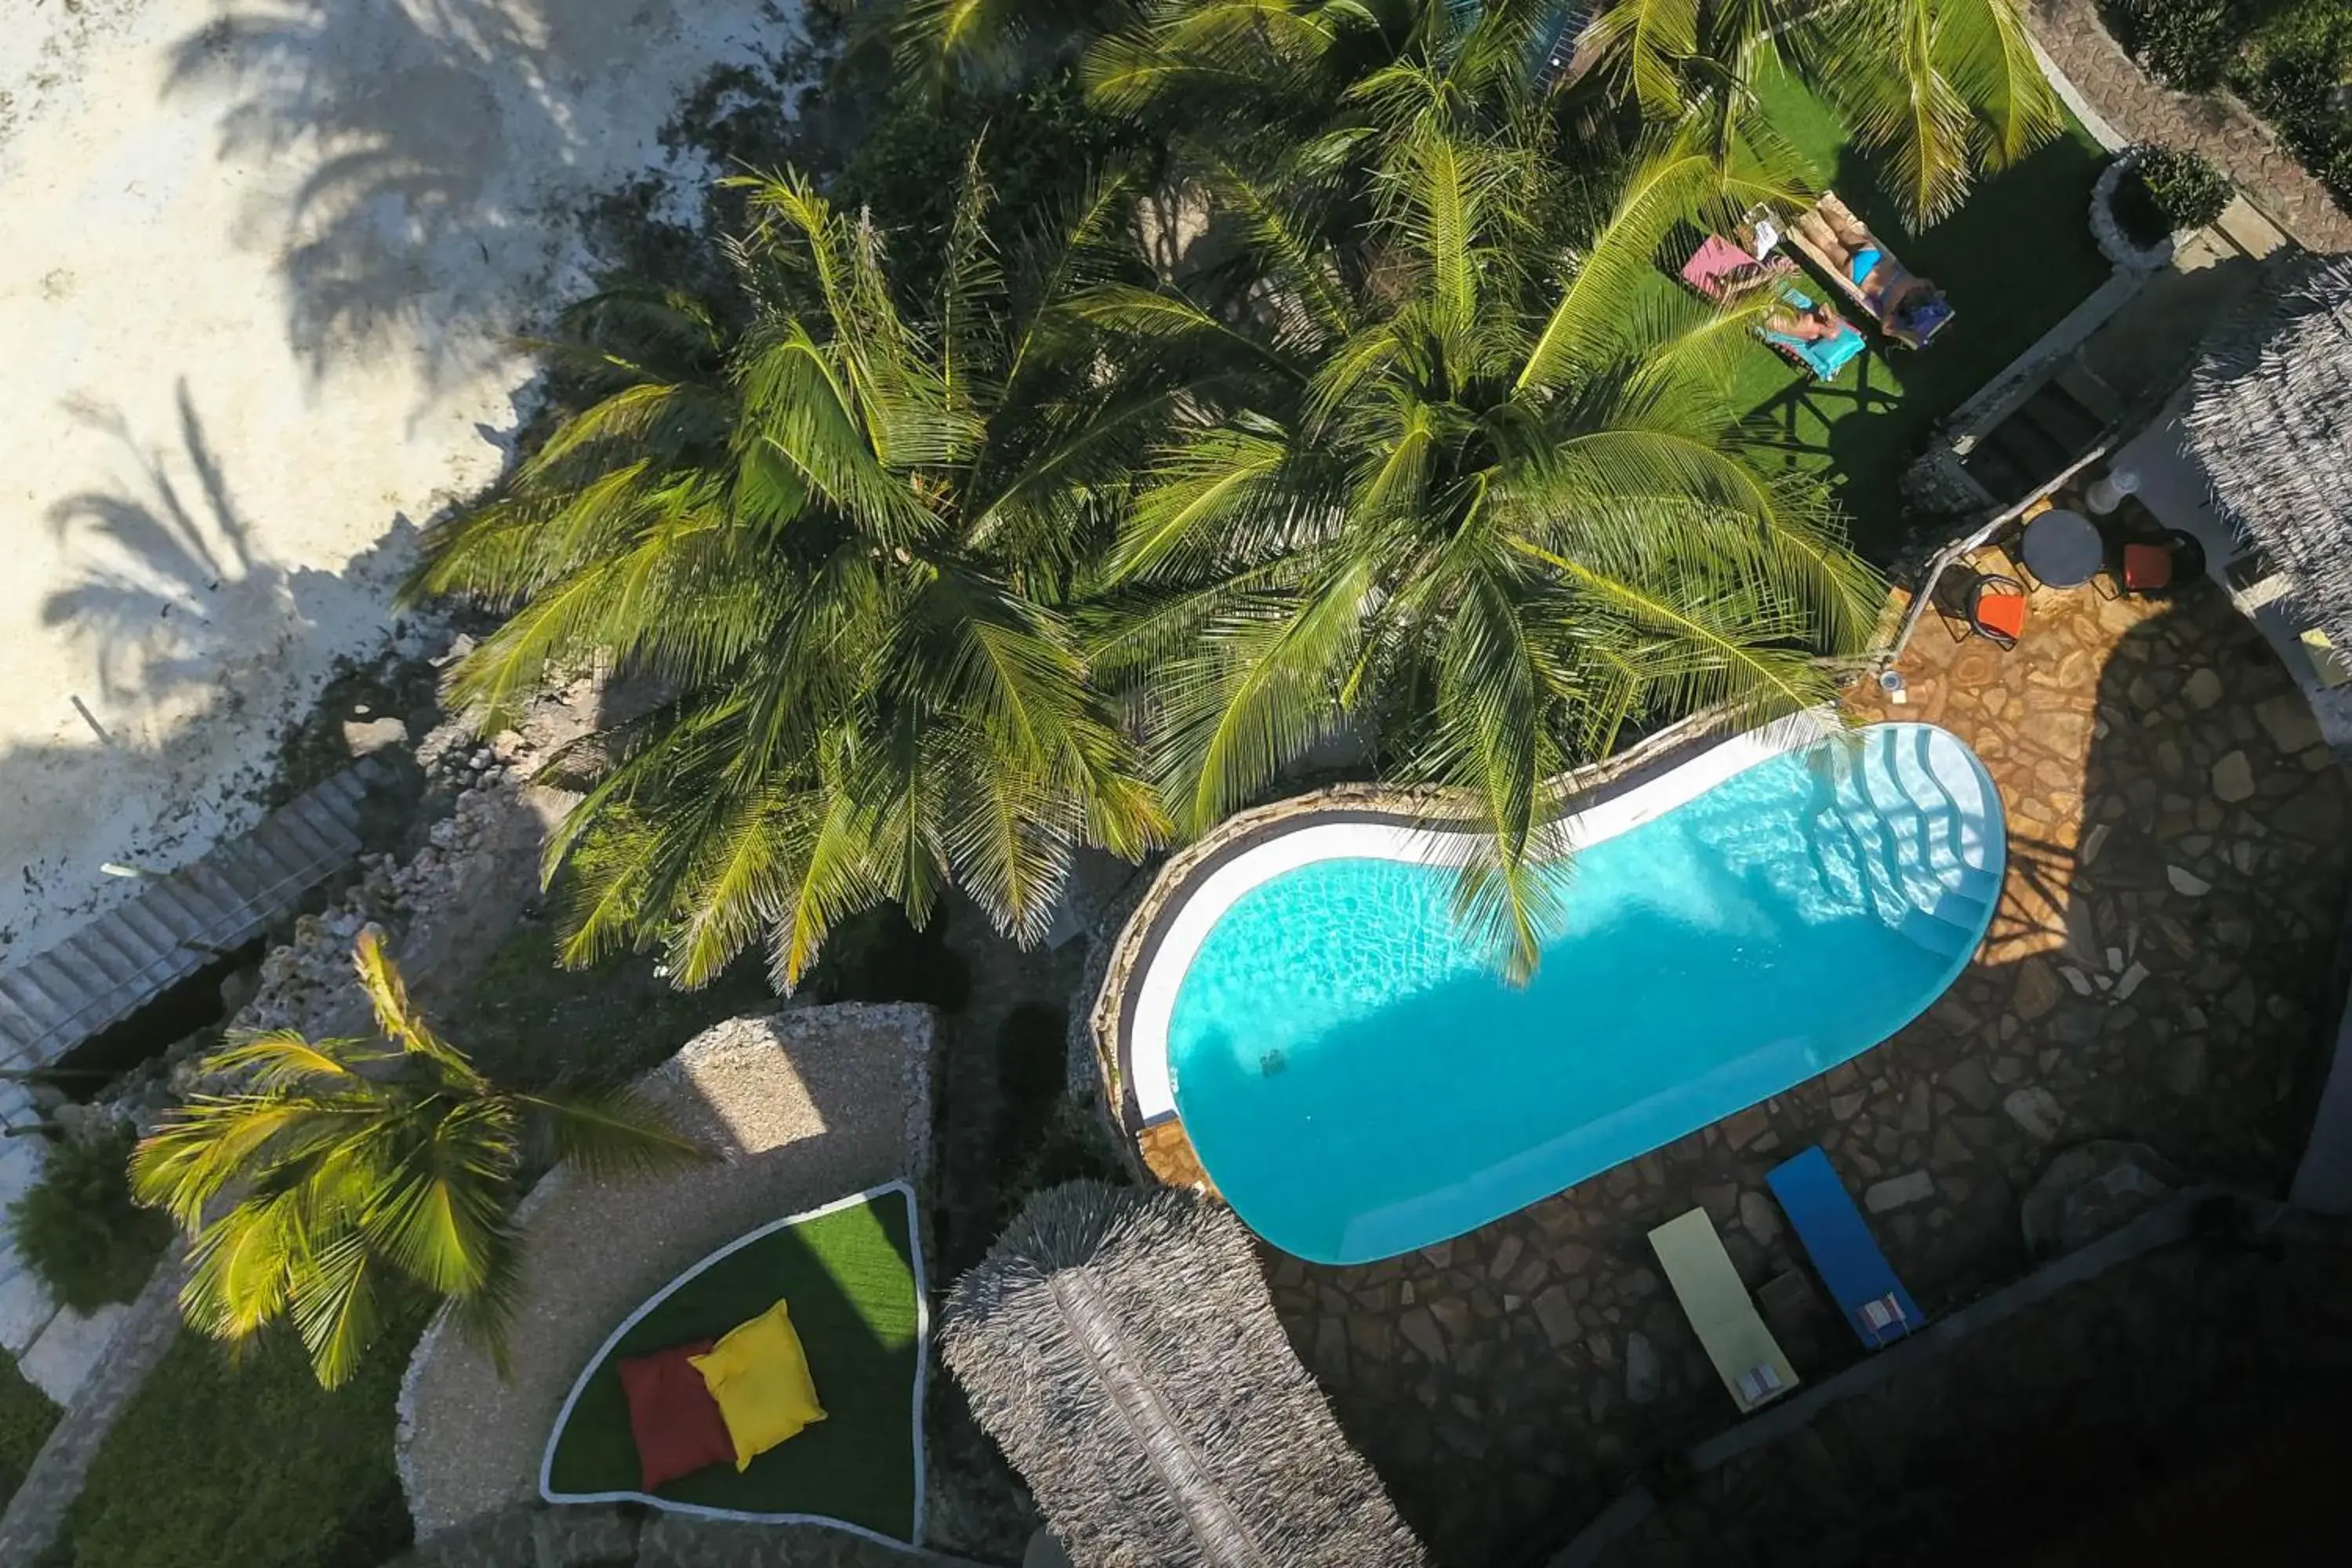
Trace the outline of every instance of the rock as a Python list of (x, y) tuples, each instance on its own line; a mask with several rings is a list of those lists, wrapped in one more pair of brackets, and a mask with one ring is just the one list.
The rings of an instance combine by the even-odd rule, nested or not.
[(2173, 889), (2188, 897), (2201, 897), (2210, 890), (2211, 883), (2178, 865), (2167, 865), (2167, 879)]
[(477, 640), (469, 634), (459, 633), (452, 639), (445, 652), (427, 660), (435, 668), (445, 668), (460, 660), (474, 651)]
[(2227, 804), (2234, 804), (2252, 798), (2256, 788), (2251, 762), (2242, 750), (2235, 750), (2223, 756), (2213, 767), (2211, 773), (2211, 792), (2216, 798)]
[(1523, 1251), (1524, 1243), (1517, 1234), (1509, 1234), (1502, 1239), (1487, 1267), (1486, 1273), (1491, 1279), (1500, 1281), (1507, 1277)]
[(1935, 1183), (1930, 1172), (1920, 1170), (1876, 1183), (1866, 1190), (1864, 1196), (1865, 1205), (1872, 1214), (1882, 1213), (1928, 1199), (1934, 1195)]
[(2063, 1124), (2063, 1113), (2053, 1096), (2046, 1089), (2037, 1086), (2014, 1090), (2002, 1100), (2002, 1109), (2019, 1127), (2038, 1141), (2045, 1143), (2054, 1141)]
[(1990, 1110), (1998, 1095), (1982, 1061), (1974, 1058), (1966, 1058), (1941, 1075), (1937, 1082), (1979, 1112)]
[(261, 989), (262, 977), (257, 965), (236, 970), (223, 978), (218, 986), (218, 994), (224, 1017), (232, 1017), (252, 1001)]
[(2324, 736), (2307, 704), (2299, 692), (2285, 692), (2271, 698), (2256, 705), (2255, 716), (2281, 754), (2293, 755), (2320, 743)]
[(2182, 1174), (2146, 1144), (2098, 1140), (2059, 1153), (2026, 1195), (2021, 1206), (2021, 1223), (2028, 1247), (2036, 1256), (2048, 1258), (2072, 1252), (2129, 1221), (2184, 1184)]
[(2222, 684), (2217, 673), (2210, 668), (2200, 668), (2190, 674), (2182, 689), (2182, 695), (2194, 707), (2200, 710), (2210, 709), (2223, 695)]
[(348, 753), (356, 759), (404, 746), (409, 739), (406, 725), (397, 718), (384, 717), (368, 721), (345, 720), (341, 725), (341, 736)]
[(1634, 1331), (1628, 1334), (1625, 1357), (1626, 1390), (1629, 1400), (1635, 1405), (1648, 1405), (1657, 1397), (1662, 1386), (1662, 1367), (1656, 1351), (1644, 1334)]
[(2150, 973), (2143, 963), (2134, 961), (2116, 980), (2112, 1000), (2119, 1004), (2129, 999), (2148, 976)]
[(1769, 1247), (1778, 1239), (1780, 1226), (1771, 1203), (1760, 1193), (1747, 1191), (1740, 1194), (1738, 1208), (1740, 1225), (1759, 1247)]
[(1906, 1133), (1920, 1133), (1927, 1131), (1932, 1124), (1931, 1114), (1930, 1086), (1925, 1079), (1913, 1081), (1899, 1124), (1900, 1131)]
[(2041, 1017), (2056, 1005), (2062, 995), (2061, 984), (2049, 963), (2039, 956), (2024, 960), (2018, 967), (2018, 975), (2011, 1003), (2012, 1009), (2017, 1016), (2030, 1021)]
[(2175, 1042), (2168, 1055), (2164, 1069), (2164, 1079), (2167, 1088), (2175, 1094), (2185, 1098), (2194, 1094), (2202, 1083), (2205, 1065), (2206, 1047), (2202, 1037), (2190, 1036)]

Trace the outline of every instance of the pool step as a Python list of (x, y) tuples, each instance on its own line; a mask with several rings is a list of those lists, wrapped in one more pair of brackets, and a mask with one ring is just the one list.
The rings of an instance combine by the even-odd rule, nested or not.
[(1948, 959), (1966, 958), (1980, 942), (1986, 905), (1957, 895), (1948, 895), (1933, 910), (1914, 907), (1906, 912), (1896, 926), (1899, 934), (1926, 952)]

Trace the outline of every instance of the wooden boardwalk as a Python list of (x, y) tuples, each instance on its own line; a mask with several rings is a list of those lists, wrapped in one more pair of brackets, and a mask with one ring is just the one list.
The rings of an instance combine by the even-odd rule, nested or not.
[(383, 765), (368, 758), (330, 778), (271, 815), (250, 831), (224, 842), (180, 871), (144, 881), (136, 894), (55, 946), (0, 973), (0, 1068), (21, 1069), (47, 1065), (220, 956), (245, 944), (355, 858), (361, 847), (358, 827), (362, 802)]

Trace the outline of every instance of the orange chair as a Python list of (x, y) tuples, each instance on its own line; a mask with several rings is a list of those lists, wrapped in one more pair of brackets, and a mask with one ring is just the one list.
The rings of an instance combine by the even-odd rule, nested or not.
[(1969, 590), (1967, 616), (1971, 629), (2004, 649), (2014, 648), (2023, 633), (2027, 616), (2027, 592), (2016, 579), (1992, 574), (1979, 574)]

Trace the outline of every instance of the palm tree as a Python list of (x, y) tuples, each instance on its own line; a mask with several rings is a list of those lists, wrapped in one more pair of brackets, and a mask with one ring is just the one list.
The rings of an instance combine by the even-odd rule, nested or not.
[(247, 1079), (252, 1087), (234, 1094), (197, 1096), (133, 1149), (130, 1173), (137, 1199), (167, 1211), (191, 1238), (192, 1270), (180, 1299), (188, 1323), (214, 1338), (241, 1342), (280, 1319), (291, 1319), (323, 1387), (344, 1384), (375, 1334), (385, 1273), (446, 1299), (500, 1359), (513, 1308), (518, 1235), (510, 1207), (534, 1137), (555, 1159), (596, 1178), (672, 1170), (700, 1154), (626, 1088), (539, 1096), (499, 1089), (421, 1019), (373, 931), (356, 941), (354, 964), (382, 1037), (307, 1040), (291, 1029), (247, 1034), (205, 1062), (205, 1071)]
[[(1256, 795), (1318, 742), (1344, 732), (1372, 741), (1391, 777), (1442, 788), (1485, 834), (1458, 886), (1458, 912), (1499, 938), (1508, 969), (1524, 974), (1555, 915), (1560, 843), (1548, 780), (1611, 752), (1631, 729), (1710, 708), (1751, 720), (1826, 700), (1840, 679), (1830, 661), (1866, 647), (1882, 597), (1815, 481), (1760, 473), (1725, 395), (1725, 363), (1751, 318), (1706, 313), (1664, 288), (1652, 256), (1672, 223), (1714, 198), (1738, 204), (1771, 190), (1760, 174), (1717, 169), (1703, 147), (1654, 149), (1597, 223), (1529, 110), (1491, 132), (1451, 89), (1443, 64), (1391, 67), (1357, 91), (1370, 110), (1370, 227), (1359, 236), (1323, 222), (1314, 189), (1245, 188), (1226, 203), (1251, 215), (1256, 260), (1266, 279), (1253, 321), (1292, 372), (1264, 402), (1198, 422), (1167, 447), (1116, 541), (1109, 571), (1129, 595), (1101, 621), (1103, 668), (1129, 678), (1179, 826), (1195, 832)], [(1086, 306), (1104, 323), (1223, 330), (1207, 312), (1166, 295), (1104, 288)]]
[(1738, 142), (1767, 146), (1778, 141), (1757, 110), (1756, 86), (1773, 68), (1787, 68), (1843, 110), (1861, 144), (1880, 156), (1897, 207), (1915, 228), (1932, 223), (1960, 205), (1977, 173), (2006, 169), (2056, 134), (2063, 125), (2057, 100), (2035, 57), (2018, 0), (1604, 0), (1584, 38), (1598, 63), (1595, 77), (1638, 103), (1645, 118), (1698, 128), (1723, 156)]
[(1441, 69), (1455, 95), (1499, 100), (1555, 93), (1577, 131), (1563, 153), (1581, 162), (1610, 144), (1600, 119), (1577, 110), (1620, 106), (1654, 129), (1710, 149), (1720, 167), (1760, 160), (1789, 168), (1790, 151), (1758, 110), (1758, 83), (1784, 67), (1843, 108), (1863, 144), (1883, 157), (1906, 219), (1920, 226), (1949, 213), (1964, 197), (1975, 174), (2009, 167), (2061, 128), (2056, 100), (2034, 58), (2016, 0), (1157, 0), (1139, 22), (1104, 36), (1088, 51), (1087, 79), (1105, 105), (1197, 130), (1193, 141), (1228, 142), (1232, 127), (1331, 125), (1334, 108), (1356, 102), (1381, 72), (1400, 66)]
[(600, 734), (567, 760), (594, 784), (550, 847), (575, 886), (565, 962), (586, 963), (623, 943), (659, 943), (679, 984), (700, 985), (764, 931), (776, 984), (794, 986), (841, 918), (888, 900), (921, 925), (945, 888), (957, 884), (1016, 940), (1043, 935), (1076, 847), (1087, 843), (1134, 858), (1163, 840), (1167, 826), (1129, 742), (1089, 683), (1066, 601), (1117, 511), (1145, 444), (1205, 371), (1149, 342), (1112, 362), (1066, 308), (1080, 289), (1133, 276), (1129, 189), (1115, 175), (1094, 184), (1069, 218), (999, 265), (974, 154), (928, 311), (912, 312), (895, 296), (880, 234), (833, 207), (797, 174), (742, 179), (751, 227), (730, 249), (742, 293), (734, 320), (680, 298), (608, 294), (574, 315), (582, 341), (556, 352), (593, 371), (592, 397), (521, 469), (502, 500), (432, 533), (414, 591), (458, 594), (515, 613), (455, 670), (453, 699), (493, 715), (561, 668), (647, 674), (670, 695), (648, 714)]

